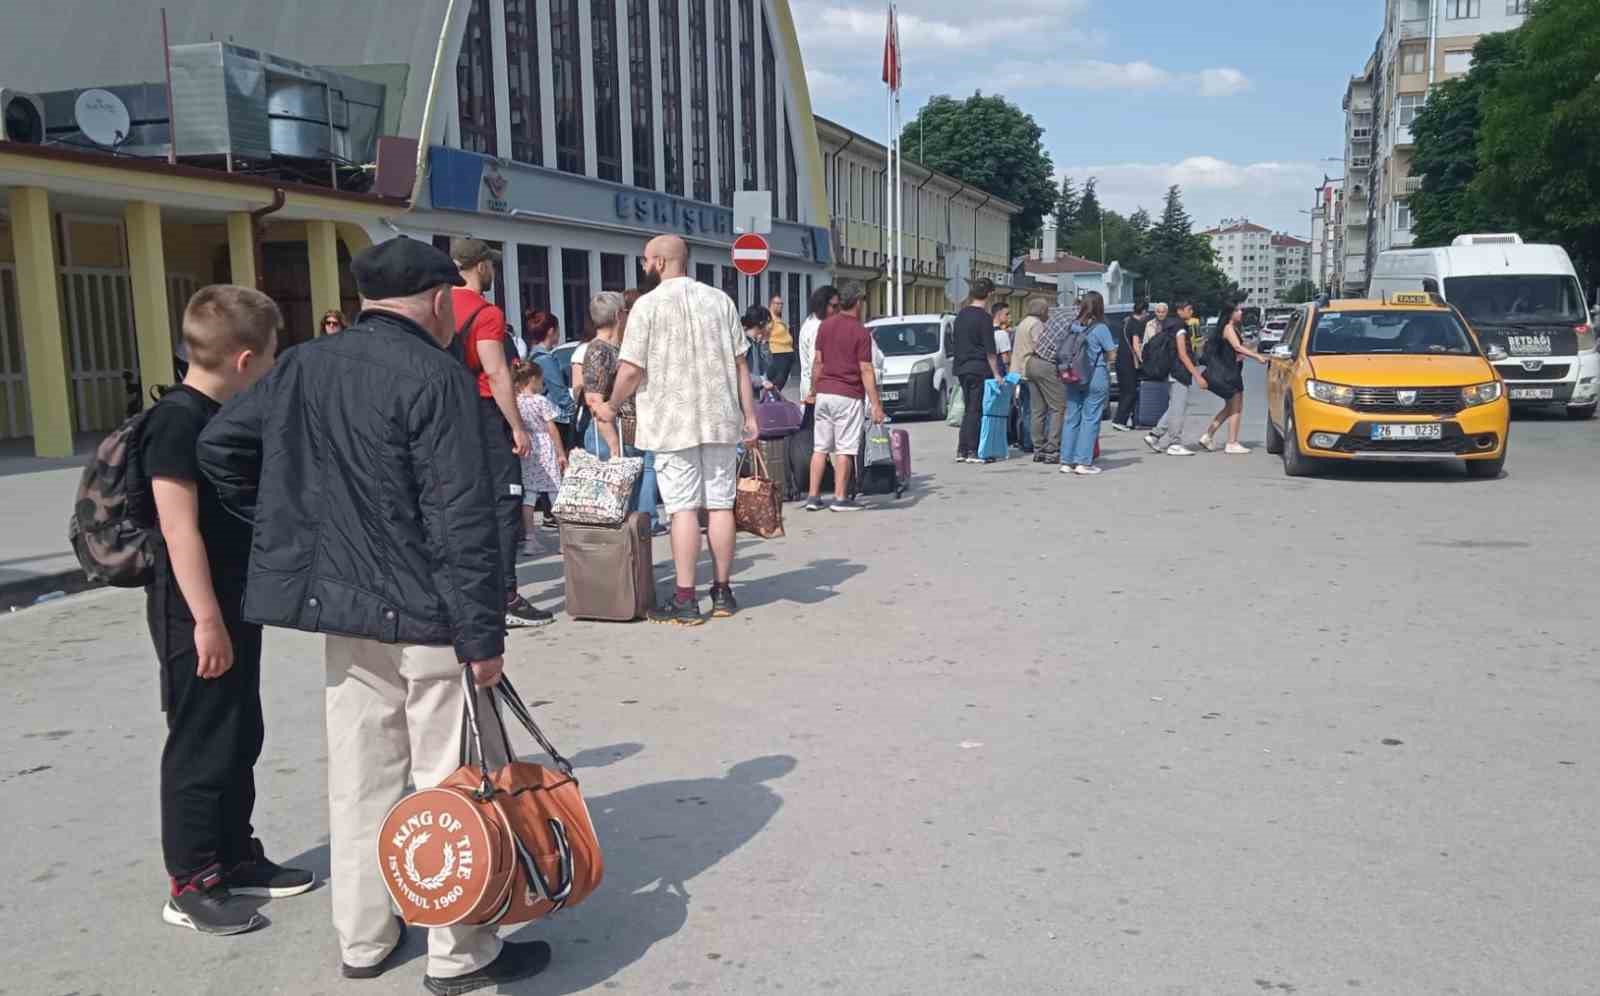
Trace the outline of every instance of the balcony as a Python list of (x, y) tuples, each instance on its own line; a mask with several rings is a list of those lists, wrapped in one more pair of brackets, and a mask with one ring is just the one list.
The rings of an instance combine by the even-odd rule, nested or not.
[(1395, 34), (1396, 40), (1405, 41), (1417, 39), (1426, 39), (1428, 35), (1428, 23), (1427, 18), (1399, 21)]
[(1405, 179), (1404, 189), (1406, 194), (1418, 193), (1422, 190), (1423, 178), (1419, 177), (1411, 176)]
[(1350, 168), (1354, 170), (1363, 170), (1370, 169), (1372, 165), (1372, 159), (1368, 156), (1353, 156), (1350, 163)]

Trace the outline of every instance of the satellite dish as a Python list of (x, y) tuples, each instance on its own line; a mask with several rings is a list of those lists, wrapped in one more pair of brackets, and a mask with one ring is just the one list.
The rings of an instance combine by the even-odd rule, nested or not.
[(104, 89), (88, 89), (81, 92), (76, 99), (74, 110), (76, 123), (80, 132), (94, 143), (113, 149), (127, 142), (131, 129), (130, 114), (124, 102), (114, 94)]
[(1118, 261), (1113, 261), (1108, 266), (1104, 275), (1108, 296), (1114, 301), (1120, 300), (1120, 287), (1123, 277), (1122, 269)]

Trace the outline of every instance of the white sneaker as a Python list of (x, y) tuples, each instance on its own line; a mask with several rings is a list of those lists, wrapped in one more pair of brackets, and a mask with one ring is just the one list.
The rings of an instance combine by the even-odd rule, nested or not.
[(1092, 465), (1081, 465), (1073, 469), (1074, 474), (1085, 476), (1093, 476), (1101, 474), (1103, 472), (1100, 467)]
[(1158, 454), (1163, 452), (1158, 439), (1154, 434), (1146, 434), (1143, 438), (1144, 443), (1154, 452)]
[(1225, 454), (1242, 455), (1252, 452), (1249, 448), (1237, 443), (1228, 443), (1224, 449)]
[(1215, 451), (1212, 442), (1212, 436), (1209, 434), (1203, 434), (1198, 441), (1198, 445), (1203, 449), (1207, 451)]
[(1188, 449), (1180, 444), (1173, 444), (1166, 449), (1165, 454), (1173, 456), (1186, 456), (1195, 455), (1194, 451)]
[(1073, 465), (1062, 465), (1059, 471), (1063, 474), (1074, 474), (1077, 468)]
[(1111, 427), (1114, 431), (1123, 432), (1131, 431), (1131, 426), (1116, 422), (1112, 422)]

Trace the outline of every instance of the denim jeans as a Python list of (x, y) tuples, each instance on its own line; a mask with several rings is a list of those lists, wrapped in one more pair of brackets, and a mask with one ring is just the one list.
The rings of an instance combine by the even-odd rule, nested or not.
[[(654, 453), (627, 446), (624, 455), (643, 457), (643, 471), (634, 488), (634, 511), (647, 513), (651, 518), (652, 530), (661, 526), (661, 519), (658, 506), (659, 502), (656, 478)], [(584, 448), (602, 460), (608, 460), (610, 456), (609, 447), (599, 433), (597, 424), (591, 423), (584, 441)]]
[(1066, 466), (1092, 465), (1094, 461), (1094, 448), (1100, 432), (1100, 424), (1109, 394), (1109, 376), (1103, 365), (1096, 368), (1087, 385), (1068, 385), (1066, 391), (1066, 413), (1062, 439), (1061, 463)]

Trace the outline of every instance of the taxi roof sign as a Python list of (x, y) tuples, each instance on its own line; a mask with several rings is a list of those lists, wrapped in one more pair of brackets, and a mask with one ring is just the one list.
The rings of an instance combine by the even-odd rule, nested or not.
[(1406, 305), (1434, 305), (1433, 297), (1427, 292), (1396, 292), (1390, 298), (1390, 303)]

